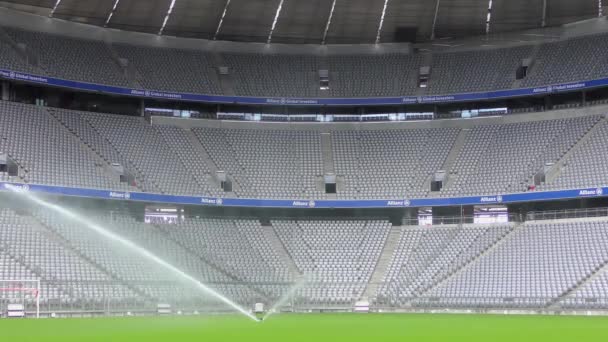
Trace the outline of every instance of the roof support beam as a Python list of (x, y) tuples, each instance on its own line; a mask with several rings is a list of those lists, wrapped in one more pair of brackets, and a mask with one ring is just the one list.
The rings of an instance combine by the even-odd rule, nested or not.
[(602, 0), (598, 0), (598, 17), (602, 17), (603, 15), (603, 7)]
[(269, 32), (267, 40), (267, 44), (270, 44), (272, 40), (272, 36), (277, 23), (281, 13), (284, 1), (285, 0), (280, 0), (278, 5), (276, 11), (271, 28)]
[(121, 0), (115, 0), (113, 7), (110, 12), (105, 22), (104, 27), (107, 27), (112, 17), (115, 12), (120, 1)]
[(326, 40), (327, 36), (331, 23), (336, 3), (337, 0), (333, 0), (326, 24), (323, 35), (321, 43), (323, 45), (325, 45)]
[(226, 2), (221, 16), (219, 21), (214, 35), (213, 40), (216, 40), (221, 30), (225, 16), (226, 16), (231, 0), (226, 0)]
[(57, 0), (49, 15), (49, 17), (53, 17), (56, 11), (62, 0)]
[(433, 40), (435, 39), (435, 30), (438, 16), (440, 4), (441, 0), (436, 0), (436, 2), (434, 16), (431, 29), (431, 35), (430, 39)]
[(378, 27), (375, 43), (377, 44), (380, 43), (381, 33), (387, 8), (389, 0), (384, 0), (384, 3)]
[(173, 10), (176, 0), (171, 0), (168, 10), (166, 14), (162, 25), (158, 33), (158, 35), (162, 35), (166, 26), (167, 23)]

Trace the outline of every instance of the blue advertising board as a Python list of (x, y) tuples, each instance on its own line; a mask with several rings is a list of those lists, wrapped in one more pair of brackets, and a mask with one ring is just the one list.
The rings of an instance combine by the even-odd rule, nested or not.
[(513, 89), (473, 93), (436, 95), (365, 98), (295, 98), (283, 97), (279, 98), (273, 97), (269, 98), (259, 97), (213, 95), (171, 92), (141, 89), (136, 89), (90, 83), (29, 74), (15, 71), (0, 69), (0, 77), (6, 79), (86, 91), (137, 97), (207, 103), (239, 104), (252, 105), (310, 106), (354, 106), (419, 104), (460, 102), (486, 100), (547, 94), (570, 91), (589, 89), (608, 85), (608, 78), (561, 84), (550, 85), (532, 88)]
[(172, 195), (148, 193), (64, 187), (45, 185), (0, 182), (0, 191), (12, 191), (8, 188), (12, 186), (24, 191), (41, 194), (71, 196), (88, 198), (122, 200), (179, 205), (220, 206), (231, 207), (276, 208), (301, 208), (305, 209), (324, 208), (394, 208), (455, 206), (470, 205), (507, 204), (512, 203), (570, 199), (593, 197), (603, 197), (608, 195), (608, 187), (587, 188), (566, 190), (530, 192), (496, 195), (441, 198), (404, 199), (380, 200), (376, 199), (364, 200), (306, 200), (272, 199), (222, 198), (213, 197)]

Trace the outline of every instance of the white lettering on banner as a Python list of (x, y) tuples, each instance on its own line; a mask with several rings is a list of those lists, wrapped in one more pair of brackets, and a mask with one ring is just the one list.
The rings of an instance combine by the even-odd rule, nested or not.
[(158, 92), (154, 91), (150, 91), (148, 96), (157, 97), (167, 98), (176, 99), (181, 99), (183, 95), (179, 94), (171, 93)]
[(223, 200), (220, 198), (214, 199), (216, 198), (201, 198), (201, 202), (202, 204), (215, 205), (221, 205), (223, 204)]
[(420, 102), (433, 102), (446, 101), (450, 101), (455, 100), (455, 96), (450, 96), (452, 95), (448, 96), (423, 96)]
[(387, 206), (396, 207), (400, 207), (402, 206), (407, 207), (411, 205), (411, 201), (407, 199), (403, 200), (390, 200), (387, 202)]
[(267, 104), (292, 105), (315, 105), (319, 103), (320, 102), (316, 99), (298, 99), (278, 98), (267, 98), (266, 101)]
[(26, 192), (30, 190), (30, 188), (28, 184), (13, 184), (5, 183), (4, 186), (4, 188), (11, 190), (15, 190), (14, 189), (21, 191), (25, 191)]
[(503, 201), (503, 197), (499, 195), (497, 196), (487, 196), (481, 197), (480, 202), (484, 203), (493, 202), (499, 203)]
[(112, 198), (126, 199), (130, 199), (130, 193), (126, 192), (125, 193), (121, 192), (115, 192), (113, 191), (109, 193), (109, 197)]
[(553, 90), (561, 91), (566, 90), (574, 89), (585, 88), (587, 84), (583, 83), (574, 83), (576, 84), (558, 85), (553, 87)]
[(48, 83), (48, 79), (46, 78), (37, 76), (11, 72), (11, 73), (10, 77), (14, 79), (28, 81), (40, 83)]
[(308, 206), (308, 202), (300, 201), (295, 201), (291, 204), (294, 206)]
[(546, 87), (543, 87), (539, 88), (535, 88), (533, 89), (533, 93), (544, 93), (548, 92), (548, 88)]
[(305, 207), (314, 208), (316, 207), (316, 203), (314, 200), (306, 201), (299, 201), (297, 200), (292, 202), (292, 206), (295, 207)]
[(182, 99), (183, 95), (174, 93), (169, 93), (153, 91), (146, 90), (130, 89), (130, 94), (135, 96), (154, 97), (166, 98), (175, 99)]
[(598, 188), (596, 189), (588, 189), (580, 190), (579, 192), (579, 196), (602, 196), (603, 194), (603, 190), (602, 188)]

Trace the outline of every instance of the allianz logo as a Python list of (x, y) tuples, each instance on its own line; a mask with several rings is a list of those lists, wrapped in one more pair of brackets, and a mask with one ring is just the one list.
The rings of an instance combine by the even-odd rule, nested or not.
[(30, 190), (30, 188), (28, 184), (13, 184), (5, 183), (4, 186), (4, 188), (11, 190), (23, 191), (26, 192)]
[(602, 188), (598, 188), (596, 189), (588, 189), (580, 190), (579, 192), (579, 196), (599, 196), (603, 195), (603, 190)]
[(503, 201), (503, 197), (500, 195), (496, 196), (489, 196), (481, 197), (480, 202), (497, 202), (499, 203)]
[(387, 202), (387, 206), (403, 206), (407, 207), (411, 205), (411, 204), (410, 200), (406, 199), (404, 200), (390, 200)]
[(110, 192), (109, 195), (110, 198), (128, 199), (130, 199), (130, 193), (126, 192), (125, 193), (121, 192)]
[(297, 200), (292, 202), (292, 206), (297, 207), (307, 207), (312, 208), (316, 207), (316, 203), (314, 200), (306, 201), (297, 201)]
[(212, 198), (201, 198), (201, 203), (204, 204), (218, 205), (222, 205), (223, 203), (223, 199), (219, 198), (216, 199)]

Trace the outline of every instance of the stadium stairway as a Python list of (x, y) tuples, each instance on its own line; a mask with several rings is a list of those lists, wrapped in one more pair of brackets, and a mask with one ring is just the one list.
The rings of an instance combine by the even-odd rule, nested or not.
[(270, 244), (273, 249), (288, 267), (289, 271), (290, 277), (295, 280), (301, 277), (303, 275), (298, 268), (292, 257), (285, 247), (282, 241), (278, 236), (274, 228), (271, 223), (267, 224), (262, 224), (263, 232), (264, 236)]
[(478, 261), (487, 255), (491, 253), (500, 246), (508, 242), (515, 234), (524, 223), (520, 222), (516, 222), (511, 230), (510, 230), (503, 235), (492, 244), (478, 254), (460, 267), (456, 269), (442, 278), (438, 280), (432, 285), (418, 291), (418, 296), (422, 296), (430, 292), (441, 285), (445, 283), (451, 279), (455, 276), (459, 274), (473, 265)]
[(216, 84), (219, 84), (223, 95), (230, 96), (235, 96), (236, 94), (234, 88), (234, 79), (231, 74), (230, 69), (228, 74), (224, 75), (219, 73), (219, 67), (227, 66), (227, 64), (220, 53), (216, 52), (212, 53), (214, 64), (214, 70), (208, 73), (210, 78), (212, 82), (216, 82)]
[[(135, 286), (126, 281), (119, 276), (93, 260), (85, 254), (83, 253), (66, 238), (53, 227), (45, 223), (34, 215), (22, 216), (34, 230), (36, 229), (43, 233), (45, 237), (76, 255), (86, 264), (91, 267), (106, 275), (115, 282), (129, 289), (143, 298), (151, 300), (153, 298)], [(58, 284), (55, 285), (66, 292), (66, 290)]]
[[(200, 156), (204, 163), (209, 168), (210, 174), (207, 180), (209, 187), (217, 189), (220, 188), (220, 183), (216, 176), (218, 171), (220, 171), (216, 164), (213, 161), (199, 140), (196, 136), (192, 131), (188, 129), (184, 129), (184, 132), (191, 146), (194, 150), (198, 156)], [(234, 196), (233, 192), (225, 193), (230, 196)]]
[[(0, 245), (0, 252), (2, 253), (12, 261), (19, 265), (24, 269), (28, 271), (30, 274), (34, 275), (37, 280), (39, 280), (47, 286), (51, 287), (57, 290), (61, 296), (73, 296), (73, 292), (70, 290), (60, 286), (53, 281), (46, 278), (38, 271), (24, 261), (22, 257), (16, 255)], [(45, 296), (41, 293), (41, 297)]]
[[(59, 290), (60, 292), (73, 298), (76, 296), (73, 289), (54, 280), (52, 275), (48, 275), (39, 267), (35, 265), (32, 265), (25, 260), (23, 256), (14, 254), (9, 250), (4, 250), (5, 254), (28, 270), (32, 273), (35, 274), (40, 281), (45, 284), (49, 284)], [(16, 213), (20, 217), (27, 223), (29, 229), (40, 231), (45, 237), (50, 239), (53, 243), (58, 243), (58, 240), (40, 224), (37, 220), (30, 216)], [(59, 245), (63, 245), (60, 242)]]
[(19, 182), (21, 182), (28, 183), (28, 179), (27, 175), (29, 171), (21, 162), (10, 153), (7, 152), (7, 156), (17, 165), (17, 175), (15, 176), (8, 176), (8, 172), (3, 172), (2, 175), (6, 175), (7, 179), (11, 181), (15, 180)]
[(604, 115), (601, 120), (599, 120), (583, 135), (576, 144), (571, 147), (550, 169), (546, 171), (546, 176), (545, 183), (549, 184), (553, 181), (558, 178), (561, 173), (561, 171), (566, 165), (570, 159), (588, 140), (595, 135), (595, 134), (603, 125), (607, 124), (607, 117), (608, 115)]
[(404, 287), (409, 287), (413, 285), (418, 277), (425, 272), (426, 269), (433, 264), (434, 260), (435, 260), (441, 255), (444, 250), (448, 248), (450, 244), (460, 232), (464, 228), (459, 224), (457, 228), (452, 230), (446, 238), (442, 240), (441, 245), (433, 251), (434, 252), (421, 262), (417, 264), (417, 268), (411, 277), (408, 282), (404, 283)]
[(368, 283), (360, 298), (362, 300), (371, 300), (377, 296), (377, 292), (381, 284), (384, 280), (391, 263), (394, 254), (399, 242), (403, 230), (403, 226), (392, 226), (384, 245), (383, 249)]
[[(148, 226), (152, 229), (154, 229), (165, 237), (167, 241), (169, 241), (179, 247), (188, 254), (195, 259), (200, 260), (203, 264), (207, 265), (214, 270), (224, 275), (233, 282), (238, 283), (246, 284), (247, 283), (241, 275), (235, 273), (235, 270), (229, 270), (204, 257), (188, 246), (182, 242), (178, 240), (173, 238), (162, 226), (155, 224), (151, 224)], [(269, 294), (260, 289), (256, 286), (252, 284), (248, 284), (249, 289), (257, 294), (266, 298), (270, 297)]]
[[(190, 129), (184, 128), (188, 139), (191, 140), (191, 144), (196, 148), (199, 154), (210, 170), (213, 175), (216, 171), (220, 170), (216, 163), (211, 156), (205, 145), (197, 135)], [(241, 184), (242, 180), (238, 176), (233, 174), (228, 174), (232, 182), (232, 192), (227, 194), (234, 196), (238, 196), (242, 192), (241, 190), (245, 187)], [(232, 147), (227, 143), (228, 142), (224, 140), (217, 143), (227, 144), (232, 150)], [(234, 152), (230, 155), (234, 158)], [(198, 148), (200, 145), (200, 151)], [(213, 180), (216, 182), (218, 180)], [(216, 184), (219, 186), (219, 183)]]
[(113, 47), (111, 43), (105, 42), (108, 51), (113, 60), (120, 68), (123, 72), (124, 77), (126, 78), (129, 83), (131, 87), (138, 89), (143, 89), (142, 83), (138, 80), (142, 78), (129, 60), (124, 59), (119, 56), (117, 52)]
[[(542, 45), (541, 43), (537, 43), (539, 44), (535, 44), (530, 54), (530, 55), (526, 57), (531, 61), (531, 64), (528, 69), (527, 74), (529, 75), (533, 72), (534, 68), (534, 62), (538, 54), (541, 49)], [(513, 89), (517, 89), (523, 87), (522, 82), (527, 79), (525, 77), (521, 79), (515, 79), (512, 84), (511, 88)], [(513, 72), (516, 73), (515, 69)]]
[[(229, 152), (230, 157), (239, 168), (239, 174), (232, 174), (233, 188), (234, 192), (238, 195), (240, 194), (239, 190), (244, 189), (252, 189), (251, 183), (247, 176), (242, 172), (245, 168), (241, 161), (238, 160), (238, 155), (235, 148), (228, 138), (226, 138), (226, 133), (222, 133), (222, 141), (217, 143), (225, 144)], [(201, 145), (205, 148), (204, 143), (197, 137)]]
[(32, 51), (26, 47), (19, 44), (8, 35), (4, 29), (0, 26), (0, 40), (6, 43), (12, 47), (14, 51), (21, 55), (24, 59), (34, 70), (36, 72), (40, 75), (45, 75), (46, 73), (39, 65), (37, 55)]
[[(421, 58), (422, 56), (422, 61), (420, 62), (420, 66), (423, 67), (425, 66), (430, 67), (433, 65), (433, 53), (429, 52), (424, 52), (426, 53), (420, 53)], [(416, 86), (414, 95), (417, 96), (427, 95), (428, 93), (428, 87), (417, 87)], [(433, 70), (431, 68), (430, 72), (429, 77), (432, 78), (431, 75), (433, 74)]]
[(127, 158), (121, 153), (119, 148), (99, 130), (100, 129), (93, 124), (92, 125), (91, 121), (84, 118), (85, 122), (89, 125), (93, 132), (99, 136), (106, 143), (119, 155), (120, 155), (122, 160), (126, 161), (128, 168), (131, 172), (135, 171), (135, 177), (137, 181), (138, 187), (142, 187), (141, 183), (146, 185), (142, 188), (143, 191), (148, 192), (164, 193), (161, 187), (153, 180), (147, 179), (149, 178), (145, 176), (145, 172), (128, 158)]
[[(76, 135), (56, 117), (53, 114), (52, 110), (45, 110), (53, 120), (54, 119), (58, 124), (57, 126), (65, 130), (65, 135), (71, 137), (85, 148), (85, 150), (90, 151), (89, 155), (93, 157), (96, 162), (96, 166), (102, 169), (105, 174), (109, 179), (113, 179), (115, 183), (119, 183), (120, 176), (107, 160), (104, 159), (92, 149), (92, 148)], [(130, 186), (125, 184), (124, 186), (129, 188), (128, 191), (133, 191), (142, 190), (141, 188), (135, 187)]]
[[(597, 267), (591, 272), (581, 279), (575, 284), (558, 296), (552, 299), (547, 305), (547, 309), (552, 310), (558, 310), (561, 303), (560, 302), (574, 294), (577, 291), (587, 284), (593, 281), (594, 279), (608, 271), (608, 259), (605, 259), (602, 264)], [(577, 219), (577, 221), (585, 220), (594, 221), (605, 221), (607, 218), (589, 218), (587, 219)], [(564, 220), (559, 220), (559, 222), (564, 222)]]
[[(450, 171), (455, 161), (457, 160), (471, 130), (470, 128), (461, 129), (448, 155), (442, 165), (441, 170), (446, 171), (447, 175), (447, 180), (444, 187), (448, 188), (451, 186), (451, 182)], [(427, 182), (427, 189), (430, 189), (430, 183), (434, 175), (431, 175)]]
[[(99, 160), (104, 170), (110, 177), (114, 177), (114, 170), (111, 169), (111, 162), (117, 162), (115, 161), (110, 161), (107, 156), (103, 155), (99, 146), (95, 147), (95, 145), (90, 142), (87, 137), (79, 135), (79, 132), (69, 126), (67, 122), (63, 121), (61, 116), (52, 108), (46, 108), (46, 110), (66, 131), (84, 146), (98, 160)], [(104, 141), (110, 149), (113, 149), (116, 154), (122, 157), (122, 159), (128, 163), (123, 166), (131, 172), (135, 172), (136, 185), (135, 189), (144, 192), (148, 190), (144, 185), (143, 179), (145, 179), (140, 170), (121, 155), (119, 151), (96, 130), (96, 128), (91, 125), (83, 118), (79, 118), (89, 129), (89, 134), (98, 134), (97, 141)]]
[(333, 154), (332, 143), (331, 133), (321, 133), (321, 144), (323, 159), (323, 170), (325, 174), (335, 174), (335, 167)]

